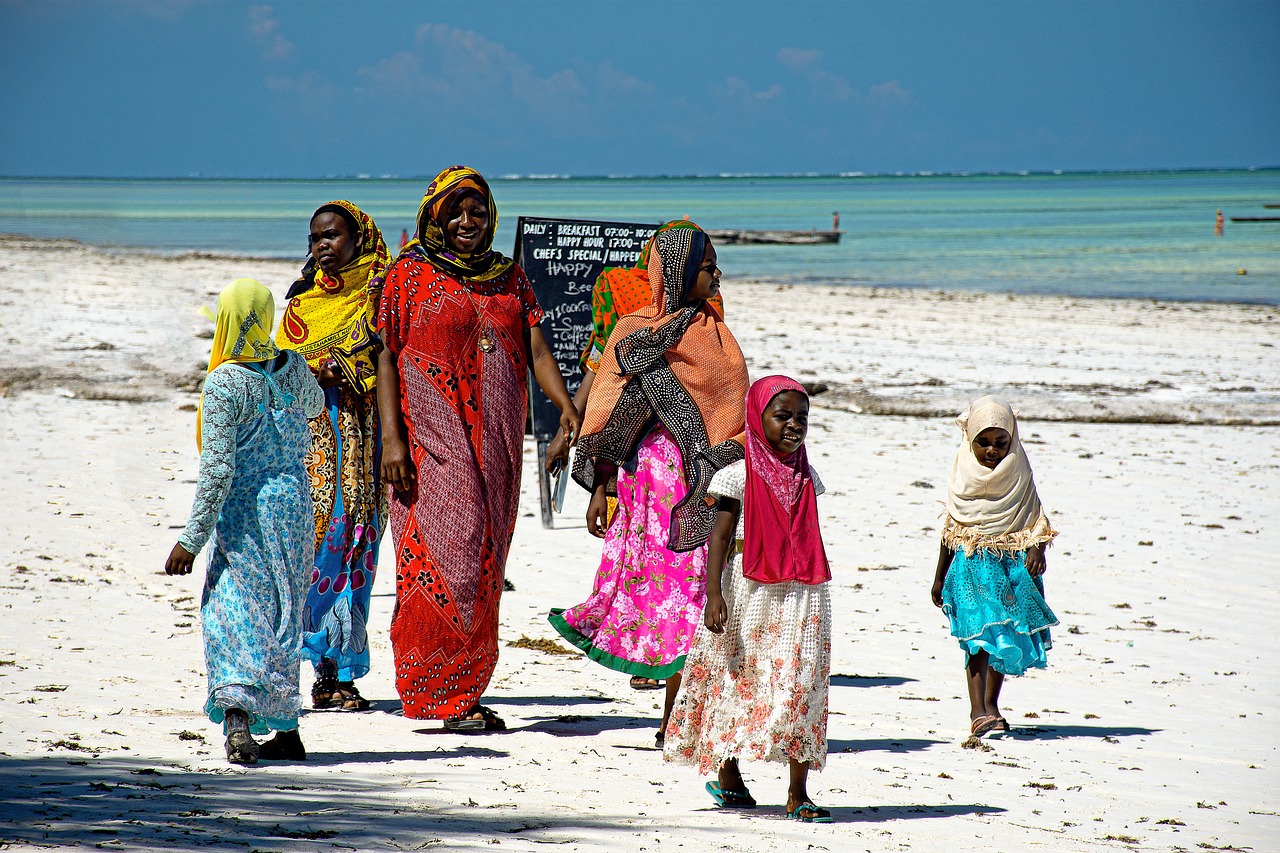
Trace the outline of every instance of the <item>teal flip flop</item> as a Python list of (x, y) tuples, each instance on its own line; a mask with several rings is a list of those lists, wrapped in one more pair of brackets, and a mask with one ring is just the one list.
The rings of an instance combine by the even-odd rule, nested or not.
[(745, 787), (741, 791), (723, 790), (718, 781), (708, 781), (705, 787), (707, 791), (713, 798), (719, 807), (729, 808), (755, 809), (756, 802)]
[[(786, 812), (787, 818), (798, 820), (802, 822), (823, 823), (833, 823), (833, 818), (828, 810), (818, 807), (809, 800), (800, 804), (793, 810)], [(802, 812), (810, 812), (811, 814), (802, 814)]]

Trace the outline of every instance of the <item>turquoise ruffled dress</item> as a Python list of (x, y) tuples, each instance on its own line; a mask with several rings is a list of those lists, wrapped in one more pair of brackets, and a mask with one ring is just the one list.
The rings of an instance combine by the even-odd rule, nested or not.
[(966, 667), (972, 654), (985, 651), (994, 670), (1005, 675), (1021, 675), (1031, 668), (1046, 668), (1047, 652), (1052, 646), (1049, 628), (1059, 623), (1045, 600), (1042, 578), (1030, 576), (1025, 567), (1026, 552), (976, 550), (971, 556), (957, 549), (944, 581), (942, 610), (950, 622), (950, 629), (964, 651)]

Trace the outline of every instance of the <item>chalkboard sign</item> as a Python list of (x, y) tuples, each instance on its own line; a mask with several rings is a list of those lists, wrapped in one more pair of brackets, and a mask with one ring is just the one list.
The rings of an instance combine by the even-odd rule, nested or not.
[[(545, 316), (542, 328), (572, 397), (581, 382), (579, 359), (591, 333), (592, 319), (591, 299), (594, 282), (606, 266), (634, 266), (643, 248), (656, 230), (657, 225), (628, 223), (519, 217), (513, 256), (527, 274)], [(559, 426), (559, 412), (530, 377), (530, 405), (533, 433), (540, 445), (553, 438)]]

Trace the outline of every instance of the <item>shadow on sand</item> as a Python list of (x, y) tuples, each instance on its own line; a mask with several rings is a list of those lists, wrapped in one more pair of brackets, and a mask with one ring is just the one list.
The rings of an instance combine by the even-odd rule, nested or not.
[[(997, 814), (1005, 812), (1004, 808), (979, 804), (949, 804), (926, 804), (871, 806), (825, 806), (830, 811), (834, 823), (881, 823), (890, 821), (946, 818), (969, 815)], [(742, 815), (777, 820), (787, 820), (782, 803), (769, 804), (761, 803), (753, 810), (742, 811)]]
[(592, 736), (603, 732), (624, 729), (657, 729), (658, 717), (641, 717), (617, 715), (588, 716), (571, 714), (567, 715), (525, 718), (537, 721), (520, 729), (525, 732), (539, 732), (559, 736)]
[[(363, 759), (361, 754), (319, 753), (307, 764), (266, 763), (250, 769), (196, 768), (117, 757), (83, 758), (54, 755), (0, 758), (0, 846), (79, 846), (168, 851), (272, 849), (311, 850), (336, 846), (352, 849), (423, 849), (439, 843), (444, 849), (486, 849), (513, 833), (554, 832), (560, 844), (613, 829), (625, 819), (625, 815), (545, 814), (526, 808), (519, 811), (476, 808), (466, 793), (423, 789), (410, 808), (402, 786), (355, 773), (333, 771), (333, 766)], [(417, 758), (475, 756), (474, 748), (413, 755)], [(403, 753), (369, 753), (374, 763), (401, 757)]]
[(339, 766), (351, 764), (381, 764), (400, 761), (415, 761), (441, 759), (457, 759), (461, 758), (478, 759), (509, 758), (510, 754), (504, 751), (474, 746), (462, 746), (450, 749), (441, 747), (415, 750), (376, 752), (367, 751), (353, 752), (309, 752), (306, 764), (313, 766)]
[(830, 677), (830, 686), (835, 687), (866, 687), (899, 686), (919, 680), (914, 678), (898, 676), (865, 676), (854, 674), (833, 673)]
[[(469, 791), (431, 788), (406, 788), (404, 779), (334, 770), (334, 766), (361, 759), (361, 754), (319, 753), (315, 763), (295, 764), (272, 763), (242, 770), (223, 766), (197, 768), (116, 756), (90, 757), (47, 755), (28, 757), (0, 756), (0, 847), (93, 847), (150, 851), (253, 850), (314, 851), (320, 849), (398, 850), (429, 849), (488, 850), (519, 833), (523, 839), (552, 844), (590, 844), (595, 850), (635, 816), (608, 811), (573, 813), (524, 805), (519, 808), (478, 808)], [(476, 756), (474, 748), (441, 751), (438, 757)], [(375, 763), (403, 753), (370, 753)], [(654, 830), (670, 834), (678, 830), (659, 821)]]
[(925, 750), (935, 745), (946, 743), (946, 740), (899, 738), (892, 739), (843, 740), (837, 739), (828, 740), (828, 755), (835, 755), (841, 753), (855, 753), (873, 751), (896, 753), (900, 754)]
[(1048, 740), (1074, 738), (1115, 738), (1153, 735), (1163, 730), (1141, 727), (1070, 725), (1030, 725), (1018, 726), (1014, 725), (1011, 732), (999, 736), (1023, 739)]

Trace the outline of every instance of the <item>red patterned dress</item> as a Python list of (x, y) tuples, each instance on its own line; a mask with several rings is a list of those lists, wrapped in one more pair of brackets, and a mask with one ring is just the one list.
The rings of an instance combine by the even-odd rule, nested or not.
[(527, 277), (517, 265), (492, 281), (464, 281), (434, 267), (420, 252), (411, 252), (398, 259), (385, 278), (379, 321), (385, 344), (397, 359), (400, 375), (400, 399), (411, 457), (417, 471), (416, 492), (408, 503), (393, 495), (389, 517), (396, 550), (396, 601), (391, 627), (397, 687), (406, 717), (444, 719), (463, 715), (475, 706), (486, 689), (498, 660), (498, 619), (505, 564), (517, 513), (526, 407), (525, 379), (527, 367), (524, 333), (543, 317)]

